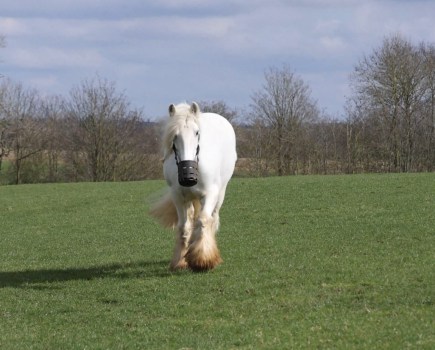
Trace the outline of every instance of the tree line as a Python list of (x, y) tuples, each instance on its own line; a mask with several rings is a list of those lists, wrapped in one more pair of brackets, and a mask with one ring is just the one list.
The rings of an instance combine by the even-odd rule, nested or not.
[(133, 108), (124, 94), (117, 91), (114, 83), (97, 77), (82, 82), (80, 86), (73, 88), (67, 98), (59, 96), (41, 97), (36, 90), (26, 88), (20, 83), (4, 80), (0, 86), (0, 172), (4, 183), (64, 182), (79, 181), (112, 181), (135, 180), (159, 176), (158, 131), (154, 124), (146, 121), (141, 111)]
[[(252, 95), (252, 103), (245, 112), (231, 108), (223, 101), (198, 101), (202, 110), (219, 113), (231, 121), (236, 129), (239, 160), (236, 167), (236, 174), (240, 176), (259, 176), (301, 174), (324, 174), (341, 173), (433, 171), (435, 164), (435, 46), (427, 43), (413, 44), (397, 34), (384, 39), (380, 46), (364, 57), (356, 64), (350, 78), (351, 94), (347, 100), (343, 115), (335, 118), (322, 113), (312, 96), (310, 88), (289, 66), (273, 67), (264, 72), (264, 85)], [(133, 107), (124, 93), (118, 91), (115, 83), (97, 76), (84, 81), (71, 90), (68, 96), (41, 96), (37, 90), (27, 88), (21, 83), (2, 78), (0, 85), (0, 182), (11, 184), (43, 182), (103, 181), (141, 180), (161, 177), (160, 150), (160, 124), (146, 119), (142, 111)]]
[(311, 98), (309, 86), (288, 67), (273, 68), (265, 72), (265, 86), (252, 96), (252, 121), (249, 130), (250, 147), (245, 154), (250, 160), (251, 172), (257, 175), (317, 174), (373, 172), (406, 172), (433, 171), (435, 166), (435, 45), (422, 42), (416, 46), (398, 34), (385, 38), (380, 46), (364, 57), (356, 64), (350, 78), (351, 95), (347, 98), (344, 115), (339, 118), (334, 118), (321, 113), (315, 101)]

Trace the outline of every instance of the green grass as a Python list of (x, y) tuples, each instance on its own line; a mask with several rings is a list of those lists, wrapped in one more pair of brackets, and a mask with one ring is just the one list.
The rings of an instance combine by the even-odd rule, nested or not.
[(218, 239), (224, 263), (212, 272), (196, 274), (188, 271), (172, 273), (167, 270), (172, 251), (173, 234), (161, 228), (147, 216), (148, 197), (165, 186), (162, 181), (123, 183), (32, 185), (0, 187), (0, 349), (291, 349), (295, 348), (374, 349), (435, 349), (435, 174), (405, 174), (401, 175), (316, 176), (257, 179), (232, 179), (221, 214), (221, 229)]

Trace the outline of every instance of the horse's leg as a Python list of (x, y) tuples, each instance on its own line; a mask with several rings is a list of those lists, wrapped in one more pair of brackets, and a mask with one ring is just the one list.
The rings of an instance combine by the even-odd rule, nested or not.
[(195, 271), (205, 271), (213, 268), (222, 262), (215, 238), (218, 222), (214, 215), (216, 206), (219, 200), (219, 191), (209, 193), (201, 200), (202, 208), (195, 225), (189, 244), (188, 250), (186, 256), (186, 260), (190, 268)]
[(180, 205), (177, 205), (178, 223), (176, 233), (176, 239), (174, 251), (172, 260), (170, 266), (171, 270), (175, 270), (187, 268), (187, 263), (185, 259), (185, 256), (187, 252), (188, 243), (192, 232), (193, 225), (193, 221), (194, 209), (192, 203), (180, 203)]
[(219, 194), (218, 201), (216, 205), (212, 215), (215, 223), (216, 231), (216, 233), (219, 229), (220, 223), (220, 219), (219, 212), (224, 200), (226, 190), (226, 186), (224, 186), (221, 190)]

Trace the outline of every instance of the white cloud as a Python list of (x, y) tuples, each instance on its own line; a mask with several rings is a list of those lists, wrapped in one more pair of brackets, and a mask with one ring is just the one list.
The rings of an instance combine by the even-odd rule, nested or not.
[[(78, 0), (2, 1), (2, 10), (0, 21), (0, 34), (6, 34), (7, 47), (1, 50), (2, 73), (31, 82), (43, 88), (59, 90), (63, 84), (68, 91), (74, 79), (81, 79), (99, 72), (103, 76), (116, 80), (133, 95), (137, 103), (158, 104), (166, 108), (166, 102), (177, 102), (170, 96), (190, 98), (200, 95), (201, 99), (221, 97), (228, 98), (230, 103), (246, 103), (253, 91), (261, 86), (265, 68), (287, 63), (299, 74), (312, 78), (310, 85), (321, 106), (332, 110), (338, 110), (346, 82), (346, 72), (350, 73), (359, 58), (379, 44), (384, 36), (398, 31), (415, 41), (435, 41), (434, 1), (425, 1), (291, 0), (188, 0), (184, 1), (170, 0), (147, 2), (140, 0)], [(169, 85), (167, 76), (174, 77)]]
[(169, 17), (161, 17), (138, 19), (127, 21), (119, 22), (118, 27), (128, 30), (143, 30), (147, 34), (158, 35), (166, 38), (170, 37), (177, 40), (181, 37), (188, 38), (221, 38), (228, 35), (233, 23), (232, 18), (220, 17), (212, 17), (214, 16), (199, 18), (187, 18), (176, 16), (171, 16)]
[(324, 36), (320, 37), (320, 43), (324, 49), (329, 50), (327, 51), (339, 52), (345, 49), (347, 47), (346, 46), (342, 38), (335, 36)]
[(27, 33), (27, 29), (25, 25), (20, 21), (14, 18), (2, 17), (4, 18), (0, 18), (0, 23), (1, 33), (2, 35), (11, 36), (23, 35)]
[(10, 53), (6, 54), (4, 60), (18, 68), (33, 69), (54, 69), (63, 68), (86, 67), (95, 69), (102, 65), (106, 60), (99, 54), (97, 50), (88, 49), (74, 50), (64, 49), (66, 48), (59, 49), (48, 47), (37, 47), (39, 48), (25, 49), (17, 49)]

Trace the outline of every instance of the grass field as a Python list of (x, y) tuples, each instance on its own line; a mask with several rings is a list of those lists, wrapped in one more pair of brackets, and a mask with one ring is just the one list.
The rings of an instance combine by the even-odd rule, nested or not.
[(401, 175), (316, 176), (257, 179), (232, 179), (221, 214), (221, 229), (218, 240), (224, 263), (212, 272), (196, 274), (188, 271), (172, 273), (167, 270), (172, 251), (173, 233), (161, 228), (147, 216), (148, 198), (165, 186), (162, 181), (8, 186), (0, 187), (0, 349), (298, 349), (435, 349), (435, 174), (405, 174)]

